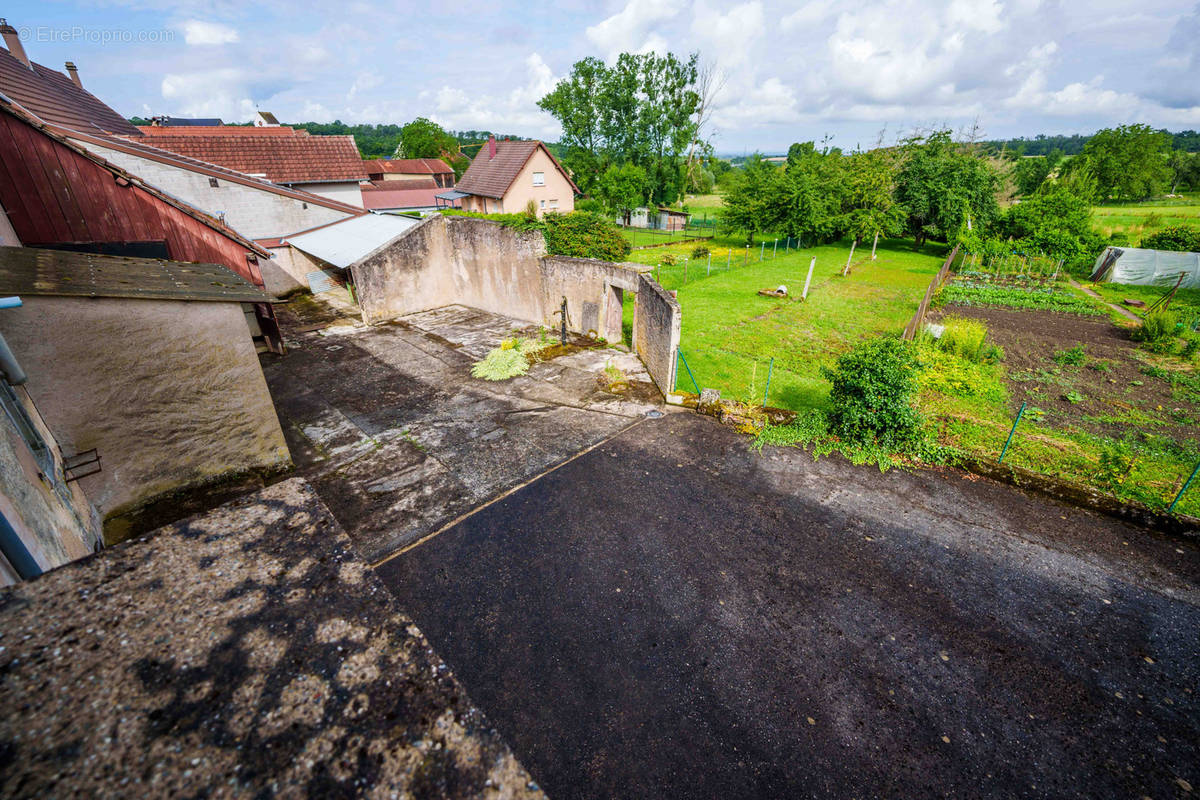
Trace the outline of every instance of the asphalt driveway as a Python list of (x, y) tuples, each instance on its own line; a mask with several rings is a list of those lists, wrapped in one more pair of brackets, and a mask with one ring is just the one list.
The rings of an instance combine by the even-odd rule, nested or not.
[(1193, 541), (1164, 537), (954, 471), (882, 474), (787, 449), (750, 454), (744, 438), (689, 413), (643, 422), (377, 568), (378, 573), (551, 797), (1176, 797), (1200, 787), (1200, 716), (1195, 693), (1200, 672), (1200, 552)]

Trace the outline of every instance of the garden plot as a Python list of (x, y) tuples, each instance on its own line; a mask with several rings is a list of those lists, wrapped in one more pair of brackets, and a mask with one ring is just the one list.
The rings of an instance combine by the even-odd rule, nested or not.
[[(999, 348), (994, 363), (962, 364), (958, 358), (935, 365), (935, 374), (926, 380), (921, 403), (938, 429), (939, 442), (989, 460), (997, 458), (1022, 403), (1026, 407), (1005, 461), (1094, 487), (1117, 496), (1161, 508), (1168, 504), (1200, 457), (1200, 375), (1189, 356), (1181, 356), (1178, 347), (1171, 353), (1154, 353), (1131, 338), (1131, 328), (1115, 324), (1090, 301), (1061, 287), (1034, 282), (1022, 287), (1012, 280), (1006, 287), (985, 281), (978, 286), (970, 276), (943, 289), (943, 304), (933, 320), (953, 325), (956, 318), (985, 323), (988, 343)], [(1181, 501), (1177, 510), (1194, 514), (1200, 511), (1200, 501), (1192, 494)]]

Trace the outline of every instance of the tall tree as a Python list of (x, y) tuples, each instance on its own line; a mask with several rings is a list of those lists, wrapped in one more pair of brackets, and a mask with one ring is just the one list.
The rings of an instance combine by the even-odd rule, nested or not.
[(453, 168), (459, 178), (469, 164), (469, 160), (462, 155), (457, 138), (443, 129), (440, 125), (424, 117), (419, 117), (400, 128), (400, 141), (396, 148), (395, 155), (404, 158), (439, 158)]
[(643, 168), (631, 163), (620, 165), (611, 165), (600, 177), (596, 183), (594, 193), (607, 209), (621, 214), (628, 225), (631, 211), (645, 203), (648, 184), (648, 176)]
[(1084, 146), (1081, 159), (1090, 168), (1096, 179), (1101, 199), (1130, 200), (1145, 199), (1164, 190), (1171, 175), (1166, 159), (1170, 138), (1168, 133), (1153, 130), (1146, 124), (1134, 124), (1098, 131)]
[(743, 169), (731, 172), (720, 213), (722, 221), (730, 228), (747, 233), (747, 244), (753, 244), (754, 234), (774, 228), (778, 220), (778, 204), (772, 199), (777, 169), (757, 153), (748, 158)]
[(916, 247), (920, 248), (929, 237), (950, 241), (969, 228), (985, 226), (999, 215), (999, 207), (996, 197), (1001, 180), (994, 167), (973, 148), (953, 142), (949, 131), (938, 131), (928, 135), (912, 137), (903, 144), (902, 163), (896, 175), (896, 197), (906, 212), (906, 231), (914, 237)]
[(1018, 157), (1013, 172), (1013, 178), (1016, 185), (1017, 193), (1022, 196), (1028, 196), (1033, 194), (1053, 172), (1063, 158), (1063, 154), (1061, 150), (1054, 149), (1044, 156), (1026, 156)]
[(701, 98), (698, 89), (698, 54), (691, 54), (685, 61), (670, 53), (623, 54), (610, 66), (596, 58), (586, 58), (574, 64), (571, 74), (539, 101), (539, 106), (556, 117), (563, 129), (564, 163), (572, 172), (581, 189), (590, 193), (610, 165), (633, 164), (645, 170), (650, 180), (650, 197), (653, 202), (672, 202), (684, 189), (687, 173), (684, 155), (696, 139)]

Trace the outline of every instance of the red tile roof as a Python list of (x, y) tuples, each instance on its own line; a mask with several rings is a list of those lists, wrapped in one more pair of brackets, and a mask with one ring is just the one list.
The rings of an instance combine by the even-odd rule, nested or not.
[(166, 165), (256, 188), (293, 199), (355, 215), (366, 213), (364, 209), (305, 191), (274, 183), (262, 178), (254, 177), (220, 166), (156, 148), (147, 144), (147, 137), (137, 139), (72, 133), (71, 137), (84, 143), (115, 150)]
[(360, 185), (360, 189), (365, 192), (369, 191), (384, 190), (413, 189), (423, 189), (444, 188), (438, 186), (434, 179), (431, 177), (427, 179), (413, 178), (402, 180), (383, 180), (373, 181)]
[(188, 129), (160, 128), (144, 138), (151, 141), (154, 147), (252, 175), (261, 175), (276, 184), (357, 181), (368, 179), (352, 135), (311, 136), (307, 131), (285, 128), (261, 128), (226, 126), (213, 133), (214, 128), (192, 128)]
[(453, 172), (452, 168), (440, 159), (430, 158), (422, 158), (418, 159), (386, 159), (364, 160), (363, 165), (369, 174), (444, 174)]
[(437, 206), (436, 194), (453, 190), (437, 187), (417, 189), (405, 188), (399, 189), (379, 188), (363, 191), (362, 195), (364, 207), (369, 210), (393, 210), (402, 209), (433, 208)]
[(496, 142), (496, 156), (489, 159), (489, 147), (485, 144), (454, 188), (469, 194), (500, 199), (504, 196), (526, 163), (540, 147), (546, 154), (578, 195), (579, 191), (569, 175), (541, 141), (526, 141), (505, 140)]
[(289, 136), (297, 135), (297, 131), (290, 126), (260, 127), (221, 124), (210, 126), (176, 126), (172, 125), (158, 126), (137, 126), (139, 131), (148, 136), (178, 136), (183, 135), (216, 136), (222, 135)]
[(123, 117), (86, 90), (79, 88), (65, 75), (34, 62), (31, 69), (5, 49), (0, 48), (0, 91), (28, 112), (46, 124), (56, 128), (95, 133), (113, 133), (140, 137), (140, 132)]

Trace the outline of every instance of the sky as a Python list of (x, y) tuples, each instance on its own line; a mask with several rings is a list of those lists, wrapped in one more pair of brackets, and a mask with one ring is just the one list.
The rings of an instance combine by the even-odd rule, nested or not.
[(977, 130), (986, 138), (1083, 132), (1137, 121), (1173, 130), (1200, 129), (1200, 2), (1080, 0), (883, 0), (719, 3), (708, 0), (611, 0), (607, 2), (488, 0), (473, 2), (284, 2), (280, 0), (102, 0), (98, 2), (19, 0), (4, 9), (33, 60), (59, 70), (67, 59), (77, 63), (85, 87), (125, 115), (219, 116), (227, 121), (246, 121), (258, 107), (288, 122), (399, 123), (424, 115), (451, 129), (480, 129), (555, 140), (560, 128), (535, 103), (584, 56), (613, 60), (621, 51), (697, 52), (723, 79), (708, 132), (718, 152), (784, 151), (791, 142), (829, 138), (843, 148), (894, 142), (906, 133), (936, 127)]

